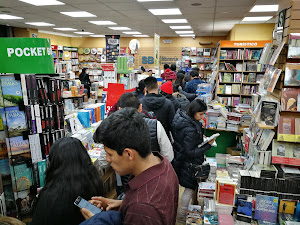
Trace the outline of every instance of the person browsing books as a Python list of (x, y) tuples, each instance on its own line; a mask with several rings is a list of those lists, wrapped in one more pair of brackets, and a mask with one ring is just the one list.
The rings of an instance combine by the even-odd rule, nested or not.
[(197, 88), (198, 90), (198, 85), (202, 83), (206, 83), (200, 79), (199, 76), (199, 71), (195, 70), (192, 70), (190, 73), (191, 78), (192, 80), (186, 84), (185, 89), (186, 92), (191, 93), (196, 93)]
[[(120, 210), (123, 216), (123, 220), (124, 224), (141, 225), (141, 224), (154, 225), (175, 225), (177, 212), (179, 187), (177, 177), (173, 168), (169, 161), (158, 153), (151, 153), (150, 135), (148, 127), (142, 116), (136, 109), (130, 108), (124, 108), (114, 113), (110, 116), (103, 120), (93, 136), (96, 143), (102, 143), (106, 152), (106, 161), (110, 163), (111, 167), (121, 176), (131, 174), (132, 178), (128, 183), (123, 200), (116, 200), (100, 197), (93, 197), (91, 203), (104, 210)], [(89, 211), (83, 208), (82, 212), (86, 219), (95, 216)]]
[(178, 110), (175, 116), (173, 121), (174, 133), (174, 141), (173, 145), (174, 151), (174, 159), (172, 163), (176, 172), (178, 176), (180, 185), (185, 188), (183, 194), (181, 198), (181, 202), (179, 210), (179, 219), (182, 220), (185, 218), (188, 205), (198, 185), (197, 179), (195, 177), (190, 168), (191, 164), (196, 165), (201, 165), (204, 161), (204, 155), (211, 147), (215, 139), (211, 140), (210, 142), (205, 144), (201, 147), (197, 147), (203, 142), (203, 130), (202, 125), (200, 121), (204, 118), (205, 112), (207, 111), (207, 107), (205, 103), (199, 99), (195, 99), (194, 101), (190, 103), (188, 107), (186, 112), (182, 110)]

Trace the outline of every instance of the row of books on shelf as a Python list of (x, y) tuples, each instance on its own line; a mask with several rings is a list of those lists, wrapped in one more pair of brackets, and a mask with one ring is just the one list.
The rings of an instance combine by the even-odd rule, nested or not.
[(236, 59), (243, 60), (241, 59), (248, 60), (258, 60), (260, 57), (262, 50), (262, 49), (257, 50), (251, 49), (245, 49), (245, 51), (242, 49), (230, 50), (226, 50), (222, 49), (221, 51), (220, 49), (220, 59)]
[(183, 60), (186, 64), (188, 62), (189, 64), (189, 60), (191, 63), (212, 63), (212, 62), (214, 59), (214, 57), (196, 57), (182, 56), (182, 62)]
[(247, 72), (247, 71), (254, 72), (264, 72), (266, 68), (266, 66), (261, 64), (259, 64), (256, 62), (252, 62), (236, 63), (232, 63), (220, 62), (219, 65), (219, 70), (235, 71), (242, 72), (242, 71)]
[(242, 94), (250, 95), (251, 94), (255, 94), (258, 90), (258, 86), (256, 85), (243, 85), (242, 88)]
[(226, 84), (222, 85), (218, 85), (217, 95), (218, 94), (233, 94), (240, 95), (238, 94), (246, 95), (250, 95), (256, 93), (258, 91), (258, 87), (254, 85), (242, 85), (242, 89), (240, 84), (233, 84), (231, 85)]
[(79, 63), (78, 59), (77, 58), (75, 59), (71, 59), (72, 66), (73, 65), (78, 65)]
[(73, 51), (69, 53), (71, 53), (71, 58), (74, 59), (74, 58), (78, 58), (78, 52), (77, 51)]
[(275, 164), (293, 165), (298, 166), (300, 165), (300, 144), (293, 143), (279, 142), (277, 140), (273, 140), (272, 149), (272, 163)]
[(262, 74), (251, 73), (247, 74), (237, 73), (233, 73), (219, 72), (219, 81), (222, 82), (235, 82), (252, 83), (258, 83), (262, 80), (264, 75)]
[(241, 97), (243, 98), (237, 97), (222, 97), (218, 96), (217, 98), (219, 103), (226, 105), (235, 107), (236, 106), (241, 103), (242, 104), (252, 105), (251, 104), (251, 98)]
[(189, 55), (198, 56), (211, 56), (211, 53), (214, 53), (215, 49), (209, 48), (205, 48), (189, 47), (182, 47), (182, 56), (191, 56)]

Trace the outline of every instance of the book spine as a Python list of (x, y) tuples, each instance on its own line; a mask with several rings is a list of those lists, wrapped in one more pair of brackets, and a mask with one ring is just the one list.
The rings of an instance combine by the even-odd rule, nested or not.
[(23, 74), (22, 74), (20, 75), (21, 79), (21, 86), (22, 90), (23, 100), (25, 106), (29, 104), (28, 99), (27, 91), (26, 80), (25, 76), (27, 75)]
[(32, 118), (31, 111), (31, 107), (27, 105), (26, 107), (25, 105), (25, 112), (27, 123), (28, 130), (31, 135), (33, 132)]
[(48, 131), (47, 128), (47, 126), (45, 114), (45, 106), (40, 106), (40, 115), (41, 121), (42, 131), (44, 132)]
[(33, 171), (34, 179), (34, 183), (38, 189), (40, 187), (39, 174), (38, 167), (38, 163), (33, 163)]
[(29, 136), (29, 141), (31, 153), (32, 162), (35, 163), (41, 161), (42, 161), (42, 154), (40, 146), (40, 142), (39, 135), (37, 134), (33, 135), (29, 135), (28, 138)]
[(30, 75), (27, 75), (25, 76), (26, 80), (27, 94), (29, 103), (31, 104), (32, 100), (32, 95), (31, 84)]
[(49, 131), (50, 131), (50, 123), (49, 112), (49, 108), (48, 110), (49, 106), (45, 106), (45, 110), (44, 113), (45, 111), (45, 116), (46, 130)]
[(36, 79), (35, 75), (31, 75), (32, 90), (33, 98), (33, 104), (37, 104), (39, 101), (38, 95), (38, 91)]
[(44, 82), (40, 79), (37, 79), (37, 83), (39, 92), (39, 100), (40, 104), (44, 105), (46, 103), (45, 98), (43, 87), (42, 83)]
[(50, 128), (49, 126), (50, 130), (50, 131), (54, 131), (55, 130), (54, 123), (53, 108), (51, 107), (54, 107), (50, 105), (49, 107), (48, 105), (49, 115), (49, 122)]
[(36, 134), (37, 133), (36, 124), (35, 115), (34, 110), (34, 106), (32, 105), (30, 105), (31, 113), (32, 127), (33, 134)]
[(40, 186), (40, 187), (44, 187), (45, 183), (45, 179), (46, 165), (46, 161), (44, 160), (38, 163), (39, 176)]

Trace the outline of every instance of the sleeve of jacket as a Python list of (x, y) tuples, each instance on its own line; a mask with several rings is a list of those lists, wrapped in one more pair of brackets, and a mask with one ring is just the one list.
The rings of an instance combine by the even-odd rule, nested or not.
[(160, 121), (157, 120), (157, 139), (159, 144), (160, 150), (161, 155), (162, 155), (167, 158), (170, 162), (173, 160), (174, 156), (173, 148), (169, 139), (165, 131), (165, 130), (160, 122)]
[(191, 86), (193, 86), (191, 82), (188, 82), (185, 87), (185, 92), (190, 93), (194, 92), (193, 91), (193, 87)]
[(183, 90), (181, 89), (183, 88), (179, 88), (179, 92), (184, 95), (185, 95), (187, 99), (191, 102), (197, 97), (197, 95), (193, 93), (188, 93)]
[(171, 131), (172, 135), (173, 136), (174, 136), (173, 133), (174, 135), (173, 128), (173, 120), (175, 115), (175, 111), (173, 103), (169, 100), (169, 105), (168, 109), (169, 107), (168, 113), (169, 111), (168, 118), (168, 122), (169, 130)]

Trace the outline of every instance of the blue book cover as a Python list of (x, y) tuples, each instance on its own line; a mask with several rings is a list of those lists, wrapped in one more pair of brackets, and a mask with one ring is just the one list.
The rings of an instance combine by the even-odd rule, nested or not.
[(6, 159), (1, 159), (0, 162), (0, 173), (3, 178), (3, 176), (7, 176), (9, 175), (10, 177), (10, 169), (9, 164), (9, 160), (8, 158)]
[(218, 213), (213, 211), (209, 212), (208, 211), (204, 211), (204, 224), (207, 225), (217, 225), (219, 224), (218, 217)]
[(23, 136), (17, 136), (19, 137), (6, 138), (6, 142), (9, 155), (18, 155), (24, 153), (29, 153), (30, 151), (29, 142), (26, 138), (24, 141)]
[(245, 200), (238, 200), (237, 213), (243, 215), (243, 216), (252, 217), (252, 211), (253, 203), (251, 202), (249, 202)]
[(24, 131), (27, 131), (27, 125), (25, 117), (25, 113), (22, 111), (20, 111), (18, 106), (13, 106), (15, 107), (10, 107), (3, 109), (1, 109), (1, 114), (2, 114), (4, 130), (7, 132), (7, 136), (10, 137), (12, 137), (21, 136)]
[(278, 197), (267, 196), (263, 195), (256, 195), (255, 215), (254, 218), (258, 220), (265, 221), (269, 222), (276, 223), (277, 219), (278, 205)]
[(33, 183), (33, 176), (32, 169), (29, 167), (28, 167), (26, 163), (22, 163), (24, 164), (14, 165), (16, 166), (10, 166), (12, 181), (13, 188), (14, 192), (17, 192), (29, 189), (30, 187)]
[(85, 108), (85, 110), (90, 110), (92, 113), (92, 123), (96, 123), (95, 116), (95, 109), (93, 108)]
[(46, 174), (45, 173), (47, 168), (46, 165), (46, 160), (44, 160), (39, 162), (38, 163), (38, 169), (39, 175), (40, 187), (44, 187), (45, 183), (45, 178)]
[(298, 202), (296, 206), (295, 214), (295, 218), (296, 217), (298, 222), (300, 222), (300, 202)]
[(1, 83), (2, 91), (4, 106), (1, 107), (5, 107), (16, 106), (19, 105), (17, 104), (23, 101), (21, 85), (21, 82), (17, 80), (15, 80), (14, 76), (2, 76), (0, 77)]
[(90, 126), (90, 111), (86, 111), (82, 110), (83, 111), (78, 111), (78, 118), (81, 123), (85, 128), (89, 128)]

